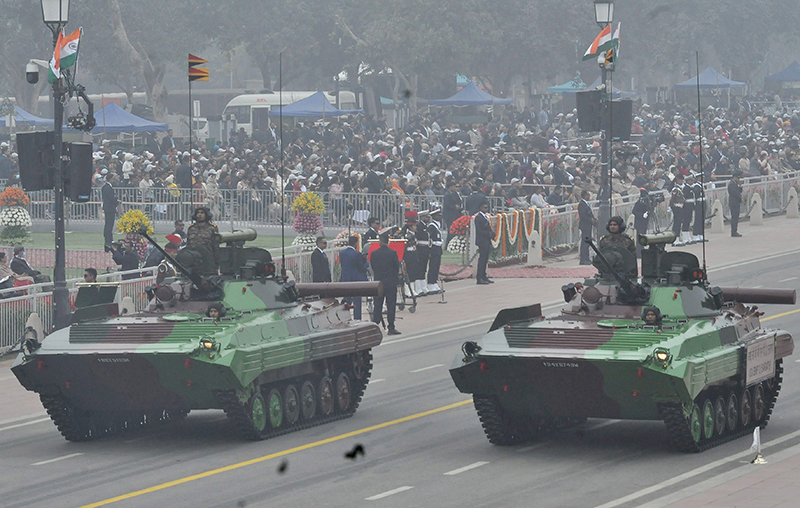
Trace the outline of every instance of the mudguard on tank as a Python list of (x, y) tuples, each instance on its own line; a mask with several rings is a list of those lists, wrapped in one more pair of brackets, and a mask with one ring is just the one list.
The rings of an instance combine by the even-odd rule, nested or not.
[(643, 237), (641, 243), (650, 246), (643, 251), (641, 280), (629, 273), (637, 261), (627, 252), (616, 248), (597, 253), (598, 276), (562, 287), (566, 303), (560, 314), (543, 318), (534, 306), (500, 311), (490, 332), (478, 342), (466, 342), (450, 368), (451, 377), (460, 391), (471, 395), (488, 439), (494, 444), (509, 444), (528, 439), (539, 433), (592, 418), (664, 420), (675, 447), (683, 451), (700, 451), (767, 426), (782, 380), (782, 360), (794, 351), (793, 337), (786, 331), (762, 326), (758, 318), (763, 314), (743, 303), (795, 304), (795, 290), (711, 288), (694, 254), (683, 252), (666, 252), (663, 245), (674, 242), (674, 235), (667, 233)]
[(336, 295), (376, 295), (381, 290), (380, 283), (304, 284), (302, 298), (293, 282), (277, 275), (268, 250), (242, 247), (244, 242), (255, 239), (254, 229), (243, 232), (219, 234), (222, 264), (219, 276), (201, 277), (167, 254), (156, 284), (148, 288), (149, 304), (143, 312), (124, 314), (116, 302), (116, 286), (105, 283), (81, 286), (70, 326), (54, 332), (42, 340), (27, 341), (11, 369), (25, 389), (36, 391), (50, 416), (67, 440), (86, 440), (153, 423), (182, 418), (192, 409), (224, 409), (243, 437), (262, 439), (354, 415), (369, 381), (372, 363), (371, 349), (380, 343), (383, 335), (375, 323), (352, 321), (348, 305)]

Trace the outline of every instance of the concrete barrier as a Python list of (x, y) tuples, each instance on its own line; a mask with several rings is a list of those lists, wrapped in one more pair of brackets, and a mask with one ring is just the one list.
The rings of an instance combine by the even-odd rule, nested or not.
[(712, 209), (712, 213), (713, 217), (711, 221), (711, 225), (710, 230), (711, 233), (725, 233), (724, 224), (723, 207), (721, 201), (718, 199), (714, 201)]
[(528, 266), (540, 266), (543, 264), (542, 255), (542, 247), (541, 236), (539, 232), (534, 230), (529, 239), (527, 263), (525, 264)]
[(762, 199), (760, 194), (755, 193), (751, 199), (751, 203), (750, 204), (751, 208), (749, 224), (751, 226), (763, 226), (763, 216)]

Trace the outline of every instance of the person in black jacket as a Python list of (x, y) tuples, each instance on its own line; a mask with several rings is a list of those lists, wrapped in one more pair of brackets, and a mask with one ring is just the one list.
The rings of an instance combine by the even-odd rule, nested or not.
[(327, 256), (324, 252), (327, 245), (327, 240), (323, 237), (318, 237), (316, 240), (316, 247), (311, 256), (312, 268), (312, 282), (332, 282), (330, 267)]
[(118, 203), (112, 183), (116, 183), (116, 179), (115, 175), (107, 172), (106, 181), (101, 189), (102, 207), (105, 216), (104, 229), (104, 241), (105, 245), (110, 245), (113, 241), (113, 229), (116, 218)]
[(474, 221), (476, 230), (476, 242), (479, 252), (478, 265), (476, 278), (479, 285), (494, 283), (488, 277), (486, 272), (491, 246), (491, 240), (493, 235), (490, 221), (487, 213), (489, 209), (488, 203), (482, 203), (479, 212), (475, 217)]
[(741, 173), (739, 172), (735, 172), (727, 187), (731, 217), (730, 222), (732, 237), (740, 237), (742, 236), (738, 231), (738, 226), (742, 196), (742, 189), (740, 181)]
[(634, 228), (636, 232), (637, 257), (641, 259), (641, 254), (643, 247), (638, 241), (639, 236), (646, 234), (648, 227), (650, 211), (650, 199), (648, 191), (644, 188), (640, 188), (640, 197), (634, 205), (631, 213), (634, 215)]
[(481, 187), (477, 185), (473, 187), (473, 192), (466, 198), (465, 203), (468, 215), (474, 215), (479, 212), (481, 204), (485, 202), (488, 203), (487, 197), (481, 192)]
[[(120, 271), (124, 272), (139, 269), (139, 258), (130, 242), (126, 241), (118, 247), (114, 244), (111, 245), (112, 253), (112, 257), (115, 263), (120, 266)], [(139, 273), (130, 273), (122, 276), (122, 280), (127, 280), (134, 279), (139, 277)]]
[(584, 189), (581, 193), (581, 200), (578, 205), (579, 225), (579, 230), (581, 235), (580, 254), (580, 265), (590, 265), (591, 263), (589, 246), (586, 240), (593, 238), (593, 228), (597, 221), (589, 204), (590, 192)]
[(449, 231), (449, 226), (462, 215), (462, 210), (463, 204), (462, 199), (457, 190), (456, 180), (452, 179), (447, 181), (447, 189), (444, 195), (443, 202), (443, 227), (445, 232)]
[(383, 282), (383, 295), (374, 299), (373, 322), (383, 324), (382, 313), (383, 304), (385, 299), (387, 310), (388, 335), (399, 335), (400, 333), (395, 327), (395, 317), (397, 297), (397, 288), (399, 281), (399, 273), (400, 263), (397, 253), (389, 247), (389, 234), (384, 234), (379, 237), (380, 247), (371, 253), (370, 260), (374, 275), (374, 280)]

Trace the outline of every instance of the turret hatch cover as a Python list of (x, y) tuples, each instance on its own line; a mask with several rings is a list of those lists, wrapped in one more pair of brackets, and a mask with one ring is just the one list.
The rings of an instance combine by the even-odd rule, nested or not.
[(202, 316), (198, 314), (190, 313), (175, 313), (162, 316), (163, 320), (171, 322), (183, 322), (196, 320), (201, 318)]

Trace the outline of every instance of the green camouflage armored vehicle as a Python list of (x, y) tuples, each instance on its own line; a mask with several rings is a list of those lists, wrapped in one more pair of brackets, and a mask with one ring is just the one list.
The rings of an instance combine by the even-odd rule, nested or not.
[(663, 420), (676, 449), (695, 453), (752, 432), (756, 426), (765, 427), (776, 402), (782, 379), (782, 359), (794, 352), (793, 338), (787, 331), (762, 327), (755, 303), (795, 304), (795, 290), (745, 289), (710, 287), (695, 255), (684, 252), (666, 252), (664, 246), (675, 241), (674, 233), (639, 237), (649, 247), (643, 251), (641, 281), (632, 275), (637, 269), (635, 257), (627, 250), (611, 247), (596, 253), (597, 276), (562, 287), (566, 303), (560, 314), (543, 318), (540, 305), (500, 310), (488, 334), (477, 342), (465, 342), (449, 373), (460, 392), (473, 394), (474, 404), (489, 441), (500, 446), (527, 440), (551, 429), (576, 424), (588, 418)]
[(28, 338), (11, 369), (25, 389), (36, 391), (50, 416), (67, 441), (82, 441), (153, 423), (184, 418), (192, 409), (223, 409), (245, 439), (262, 439), (354, 415), (366, 388), (372, 365), (371, 349), (380, 343), (383, 335), (376, 324), (352, 321), (348, 306), (336, 297), (379, 294), (381, 283), (297, 284), (276, 273), (269, 251), (242, 245), (256, 237), (255, 230), (220, 234), (220, 275), (200, 278), (193, 269), (180, 262), (206, 263), (189, 245), (174, 259), (166, 253), (155, 285), (146, 289), (150, 303), (143, 312), (127, 312), (130, 306), (115, 303), (116, 286), (103, 284), (81, 286), (70, 326), (54, 332), (42, 340)]

